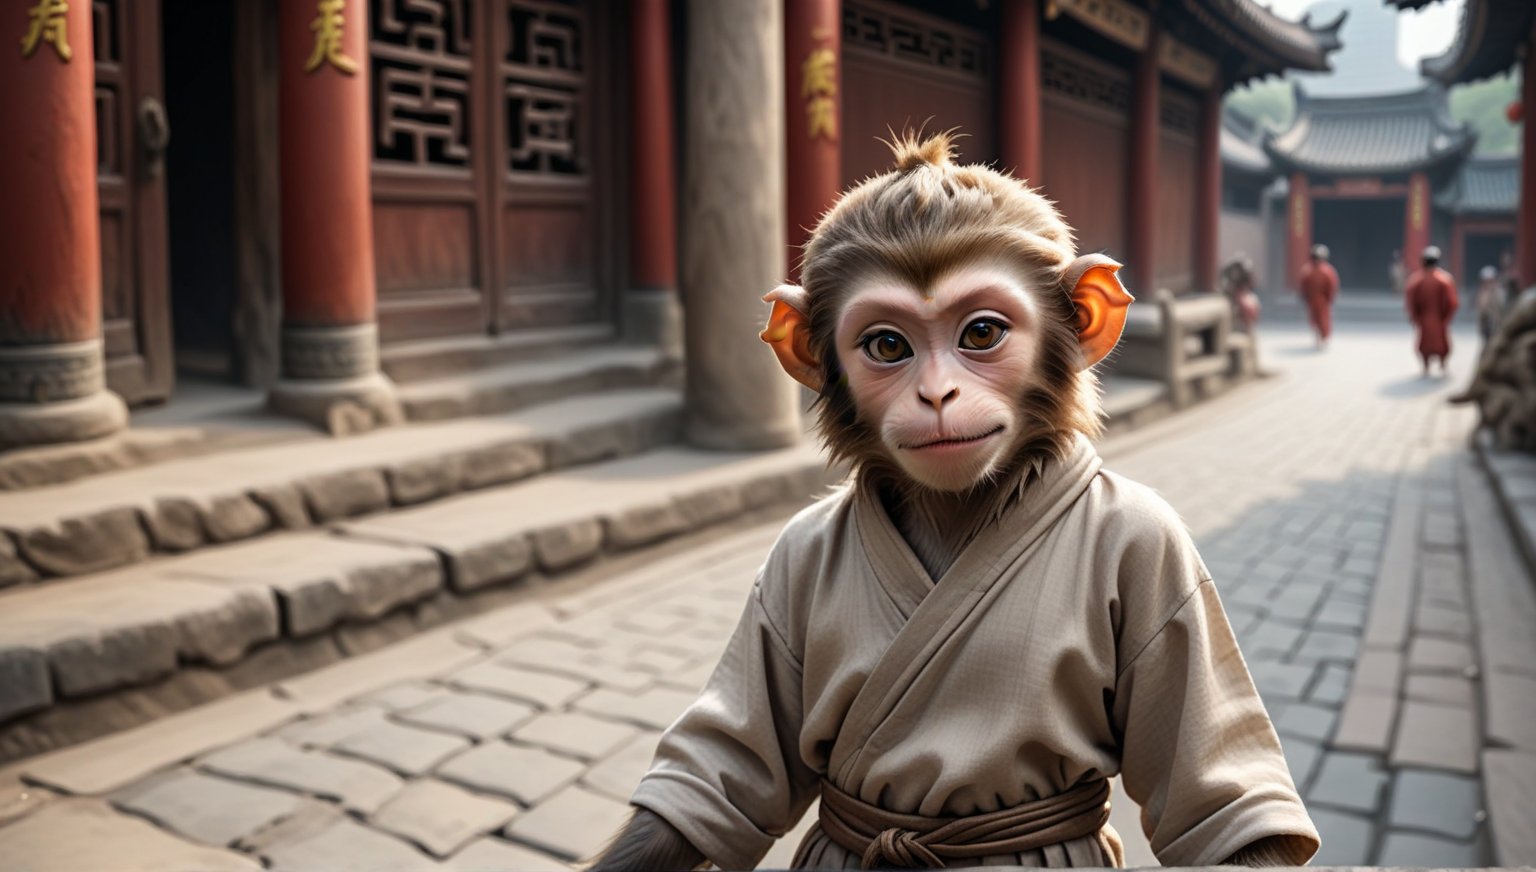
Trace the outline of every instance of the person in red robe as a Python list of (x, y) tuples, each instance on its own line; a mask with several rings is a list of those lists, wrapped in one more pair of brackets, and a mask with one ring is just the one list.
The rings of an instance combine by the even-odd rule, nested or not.
[(1319, 244), (1312, 247), (1308, 262), (1303, 268), (1300, 278), (1300, 292), (1308, 308), (1309, 319), (1317, 337), (1318, 349), (1324, 348), (1331, 334), (1331, 307), (1338, 294), (1339, 280), (1337, 273), (1328, 261), (1329, 251), (1328, 246)]
[(1451, 275), (1438, 267), (1442, 252), (1433, 244), (1424, 250), (1422, 258), (1423, 266), (1408, 278), (1405, 294), (1405, 301), (1408, 317), (1418, 330), (1418, 351), (1425, 376), (1429, 376), (1431, 359), (1438, 358), (1442, 375), (1446, 373), (1446, 364), (1450, 351), (1449, 326), (1459, 303), (1455, 281)]

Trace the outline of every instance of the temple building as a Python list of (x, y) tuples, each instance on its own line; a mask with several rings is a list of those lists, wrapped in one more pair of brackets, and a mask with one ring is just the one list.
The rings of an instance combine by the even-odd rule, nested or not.
[[(1253, 0), (676, 0), (130, 0), (0, 0), (0, 114), (0, 189), (10, 193), (0, 244), (0, 448), (102, 437), (127, 426), (127, 409), (175, 401), (178, 374), (262, 388), (272, 408), (342, 432), (433, 415), (432, 381), (475, 371), (494, 388), (495, 369), (521, 360), (566, 365), (595, 349), (687, 347), (689, 380), (734, 372), (741, 342), (680, 331), (680, 292), (695, 319), (757, 320), (757, 296), (794, 270), (795, 249), (840, 188), (889, 165), (881, 138), (906, 125), (962, 129), (962, 160), (996, 162), (1037, 184), (1065, 210), (1085, 250), (1103, 250), (1127, 264), (1126, 281), (1136, 292), (1213, 290), (1219, 250), (1221, 96), (1236, 84), (1293, 70), (1326, 71), (1340, 24), (1286, 21)], [(800, 431), (761, 409), (717, 411), (742, 420), (697, 424), (701, 441), (751, 448)], [(1424, 162), (1380, 166), (1381, 199), (1408, 196), (1418, 177), (1440, 182), (1439, 146), (1429, 147)], [(712, 394), (758, 390), (746, 381), (689, 384), (690, 415)], [(1305, 160), (1310, 139), (1294, 131), (1271, 151)]]
[(1450, 118), (1444, 88), (1431, 84), (1403, 93), (1329, 97), (1311, 96), (1300, 84), (1296, 88), (1296, 111), (1289, 128), (1266, 137), (1263, 148), (1290, 182), (1286, 208), (1288, 283), (1294, 286), (1295, 276), (1314, 242), (1328, 245), (1342, 285), (1347, 288), (1390, 288), (1390, 265), (1397, 259), (1411, 264), (1432, 240), (1444, 245), (1450, 236), (1449, 215), (1435, 207), (1436, 194), (1453, 188), (1474, 145), (1476, 136)]

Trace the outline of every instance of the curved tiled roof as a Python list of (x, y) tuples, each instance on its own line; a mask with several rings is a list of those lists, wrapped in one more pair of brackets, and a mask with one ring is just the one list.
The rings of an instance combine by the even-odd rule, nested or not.
[(1519, 191), (1519, 155), (1486, 155), (1475, 156), (1464, 164), (1455, 181), (1442, 195), (1436, 197), (1437, 205), (1457, 213), (1500, 214), (1513, 214), (1517, 208)]
[(1224, 166), (1230, 169), (1255, 174), (1272, 174), (1275, 170), (1272, 162), (1261, 146), (1265, 131), (1256, 120), (1235, 109), (1224, 108), (1219, 143), (1219, 153)]
[(1282, 73), (1286, 70), (1327, 71), (1329, 67), (1327, 55), (1340, 47), (1338, 32), (1344, 20), (1343, 14), (1325, 24), (1313, 24), (1307, 15), (1297, 21), (1282, 18), (1255, 0), (1181, 0), (1185, 10), (1216, 36), (1243, 57), (1239, 78)]
[(1327, 174), (1407, 172), (1429, 168), (1446, 160), (1459, 159), (1468, 153), (1475, 142), (1475, 134), (1449, 117), (1444, 88), (1433, 85), (1400, 94), (1329, 98), (1309, 96), (1300, 86), (1296, 87), (1296, 113), (1291, 126), (1284, 131), (1267, 135), (1262, 146), (1278, 164), (1302, 171)]
[[(1424, 75), (1448, 85), (1475, 81), (1505, 72), (1515, 63), (1518, 49), (1531, 32), (1533, 21), (1536, 17), (1536, 3), (1531, 0), (1465, 0), (1456, 35), (1450, 47), (1440, 55), (1424, 59), (1419, 66)], [(1401, 9), (1419, 9), (1436, 0), (1386, 0)]]

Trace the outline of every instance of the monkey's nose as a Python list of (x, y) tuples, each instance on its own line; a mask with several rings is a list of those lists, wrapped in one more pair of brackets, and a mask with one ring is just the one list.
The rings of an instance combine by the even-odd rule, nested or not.
[(937, 410), (941, 410), (947, 404), (958, 397), (958, 386), (951, 386), (944, 390), (935, 390), (924, 387), (919, 387), (918, 391), (921, 401), (930, 405)]

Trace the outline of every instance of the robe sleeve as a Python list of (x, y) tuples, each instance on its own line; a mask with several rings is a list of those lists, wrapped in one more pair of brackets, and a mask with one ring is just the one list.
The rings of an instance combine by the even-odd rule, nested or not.
[(1142, 806), (1142, 824), (1158, 860), (1165, 866), (1212, 866), (1266, 837), (1278, 837), (1271, 843), (1286, 851), (1293, 865), (1303, 865), (1316, 851), (1320, 842), (1290, 777), (1278, 739), (1251, 680), (1212, 582), (1204, 580), (1187, 596), (1153, 638), (1122, 667), (1116, 682), (1113, 717), (1122, 742), (1122, 779), (1128, 795)]
[(776, 839), (795, 826), (815, 796), (820, 776), (803, 762), (797, 751), (803, 718), (802, 667), (764, 607), (761, 575), (738, 625), (703, 693), (662, 736), (652, 767), (630, 800), (666, 819), (715, 865), (726, 870), (754, 868)]

